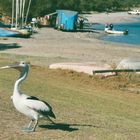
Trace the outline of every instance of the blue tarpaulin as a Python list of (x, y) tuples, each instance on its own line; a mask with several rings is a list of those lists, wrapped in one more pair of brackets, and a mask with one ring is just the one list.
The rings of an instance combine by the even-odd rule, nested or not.
[(78, 12), (74, 11), (64, 10), (57, 10), (57, 15), (58, 13), (56, 23), (57, 28), (58, 28), (69, 31), (74, 30), (75, 30), (76, 26), (76, 24), (78, 16)]

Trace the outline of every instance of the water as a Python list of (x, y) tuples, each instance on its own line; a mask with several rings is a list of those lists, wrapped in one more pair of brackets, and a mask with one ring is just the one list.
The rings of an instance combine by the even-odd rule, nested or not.
[(104, 30), (105, 26), (104, 24), (96, 23), (92, 25), (92, 28), (95, 30)]
[(108, 34), (103, 37), (102, 39), (108, 41), (123, 43), (129, 44), (133, 44), (138, 46), (139, 48), (140, 46), (140, 21), (138, 22), (132, 23), (128, 23), (114, 24), (114, 29), (117, 30), (123, 31), (127, 29), (128, 31), (128, 35), (119, 35), (111, 34), (113, 35)]

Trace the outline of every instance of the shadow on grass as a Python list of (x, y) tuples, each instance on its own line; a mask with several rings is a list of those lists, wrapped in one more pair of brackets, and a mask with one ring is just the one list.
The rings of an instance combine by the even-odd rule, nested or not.
[(48, 129), (52, 129), (66, 131), (70, 132), (80, 130), (77, 128), (75, 128), (75, 126), (79, 127), (78, 126), (93, 127), (97, 127), (97, 126), (82, 124), (83, 125), (79, 124), (71, 124), (59, 123), (55, 123), (55, 124), (41, 125), (39, 125), (39, 127)]
[(1, 44), (0, 42), (0, 51), (8, 49), (18, 48), (22, 47), (20, 46), (16, 43), (5, 44)]

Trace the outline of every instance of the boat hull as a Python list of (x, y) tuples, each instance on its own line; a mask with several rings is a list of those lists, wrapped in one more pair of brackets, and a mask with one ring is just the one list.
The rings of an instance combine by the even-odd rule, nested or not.
[(107, 28), (105, 28), (105, 32), (109, 34), (116, 34), (120, 35), (118, 34), (123, 35), (124, 33), (124, 35), (128, 34), (128, 30), (123, 31), (111, 30)]
[(11, 28), (12, 31), (18, 33), (18, 37), (21, 37), (26, 38), (30, 37), (31, 34), (32, 33), (27, 30), (29, 29), (21, 29)]
[(17, 30), (9, 28), (0, 28), (0, 37), (18, 37), (25, 38), (29, 38), (31, 34), (27, 31), (23, 29), (19, 30)]
[(18, 35), (18, 33), (17, 33), (5, 28), (0, 28), (0, 37), (17, 37)]

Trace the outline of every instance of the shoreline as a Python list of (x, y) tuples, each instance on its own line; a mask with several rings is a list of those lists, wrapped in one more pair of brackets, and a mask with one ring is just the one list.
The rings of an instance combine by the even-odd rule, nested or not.
[(108, 13), (102, 12), (104, 13), (100, 13), (86, 14), (82, 15), (87, 18), (89, 21), (89, 22), (94, 23), (106, 24), (109, 23), (124, 23), (137, 21), (138, 19), (137, 20), (138, 15), (131, 15), (126, 12), (116, 12)]
[[(14, 55), (29, 56), (29, 57), (24, 59), (27, 59), (33, 61), (32, 64), (41, 65), (41, 64), (47, 66), (53, 63), (66, 62), (90, 62), (105, 63), (110, 64), (115, 63), (115, 64), (119, 63), (122, 59), (131, 58), (140, 58), (140, 49), (134, 45), (122, 44), (100, 40), (99, 37), (102, 34), (86, 32), (85, 33), (79, 32), (64, 32), (60, 31), (50, 28), (41, 28), (38, 33), (33, 35), (32, 37), (28, 39), (18, 38), (8, 38), (8, 40), (1, 40), (1, 43), (8, 44), (13, 43), (17, 43), (17, 45), (21, 46), (20, 48), (10, 49), (6, 49), (2, 51), (1, 52), (1, 53), (6, 54), (11, 54), (10, 59), (14, 61), (14, 59), (16, 59)], [(36, 61), (30, 58), (28, 58), (30, 57), (39, 57), (37, 58), (41, 60)], [(112, 17), (110, 20), (114, 18), (116, 19), (115, 15), (111, 13), (109, 16)], [(127, 20), (128, 21), (132, 20), (133, 18), (128, 15)], [(117, 20), (122, 21), (123, 17), (121, 17), (124, 14), (119, 14), (121, 15), (119, 20), (118, 18)], [(106, 19), (104, 16), (101, 20), (103, 21), (103, 18), (105, 23)], [(99, 14), (97, 21), (101, 15)], [(126, 17), (125, 20), (126, 22)]]
[[(125, 24), (129, 23), (140, 22), (140, 16), (138, 15), (131, 15), (126, 12), (118, 12), (108, 13), (108, 14), (104, 12), (103, 13), (99, 13), (85, 14), (85, 18), (86, 16), (88, 20), (92, 23), (96, 25), (97, 24), (102, 24), (106, 25), (107, 23), (111, 23), (115, 25), (116, 24), (122, 24), (127, 23)], [(93, 36), (91, 37), (93, 37), (100, 40), (113, 44), (118, 44), (120, 47), (120, 45), (139, 48), (139, 44), (132, 44), (121, 42), (120, 43), (116, 41), (115, 43), (115, 41), (105, 40), (101, 38), (107, 35), (106, 34), (102, 29), (102, 31), (98, 30), (95, 31), (99, 32), (99, 34), (95, 32)], [(96, 19), (97, 23), (94, 23), (94, 19), (93, 21), (94, 17)]]

